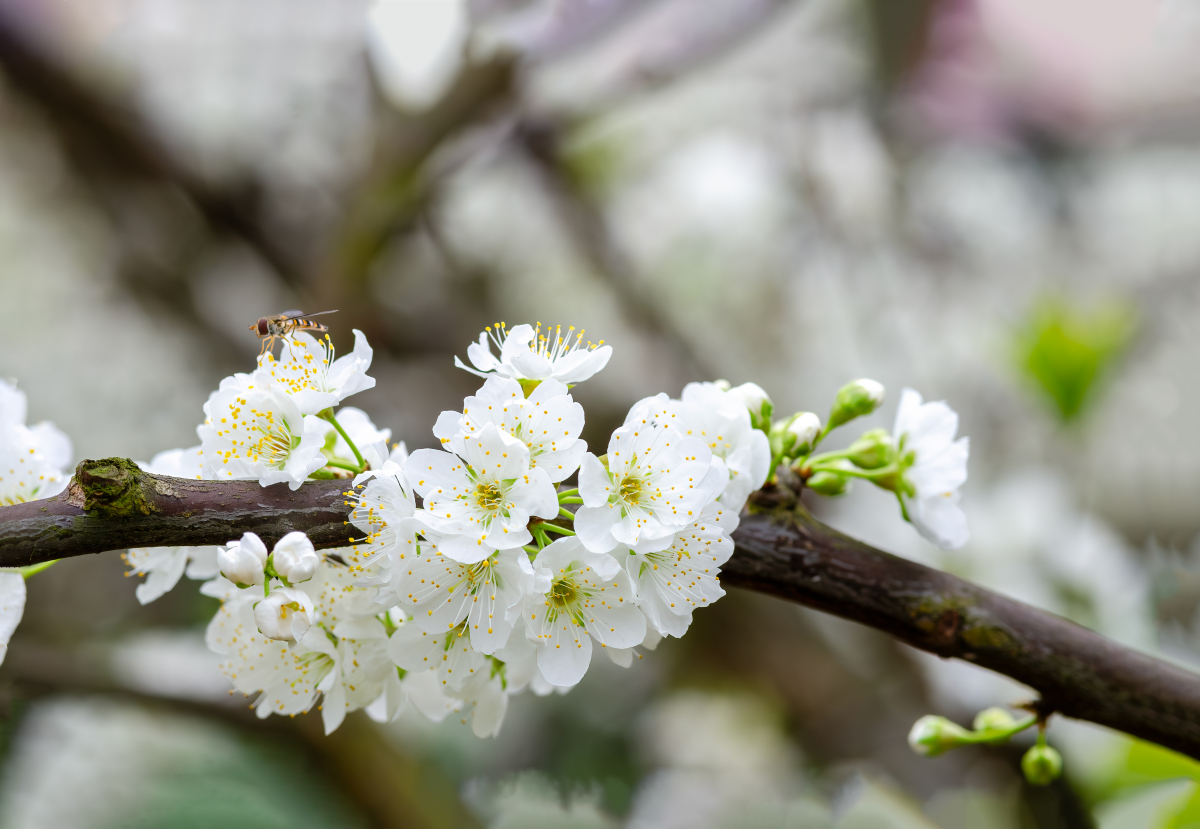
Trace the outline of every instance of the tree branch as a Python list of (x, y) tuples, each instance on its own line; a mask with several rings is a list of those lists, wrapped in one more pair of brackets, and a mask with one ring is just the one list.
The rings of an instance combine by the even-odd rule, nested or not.
[[(907, 644), (946, 657), (958, 658), (1011, 677), (1041, 694), (1039, 710), (1102, 724), (1200, 759), (1200, 675), (1130, 649), (1053, 614), (998, 595), (949, 574), (882, 552), (824, 526), (791, 500), (765, 492), (734, 534), (737, 551), (723, 569), (723, 583), (768, 593), (879, 629)], [(346, 481), (310, 481), (293, 493), (282, 484), (263, 488), (253, 481), (195, 481), (148, 474), (124, 458), (82, 462), (67, 490), (55, 498), (0, 508), (0, 566), (21, 566), (52, 559), (139, 546), (220, 544), (253, 530), (270, 545), (291, 530), (305, 531), (318, 549), (345, 545), (357, 532), (347, 525)]]

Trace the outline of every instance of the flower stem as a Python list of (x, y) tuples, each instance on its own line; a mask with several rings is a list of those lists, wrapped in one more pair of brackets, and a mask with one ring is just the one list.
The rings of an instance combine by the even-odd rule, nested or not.
[[(990, 730), (971, 732), (972, 738), (969, 742), (978, 743), (990, 743), (1003, 742), (1018, 733), (1038, 723), (1038, 719), (1035, 715), (1013, 723), (1011, 727), (1004, 729)], [(1039, 740), (1044, 740), (1044, 730), (1039, 730)]]
[(568, 510), (564, 508), (560, 507), (559, 516), (565, 518), (569, 519), (573, 521), (575, 517), (574, 513), (572, 513)]
[(17, 572), (21, 574), (23, 578), (27, 579), (30, 577), (47, 569), (59, 560), (52, 560), (31, 565), (25, 567), (17, 568)]
[(333, 458), (326, 461), (326, 466), (343, 469), (357, 473), (365, 471), (365, 465), (356, 465), (348, 461), (337, 458)]
[(559, 503), (562, 504), (583, 504), (584, 502), (582, 498), (577, 497), (561, 498), (560, 496)]
[(825, 471), (845, 476), (865, 479), (869, 480), (877, 478), (882, 478), (894, 474), (899, 471), (898, 466), (892, 465), (876, 470), (868, 471), (854, 469), (850, 469), (834, 466), (816, 466), (809, 463), (808, 468), (815, 472)]
[[(358, 463), (358, 467), (351, 470), (359, 473), (367, 469), (367, 465), (357, 447), (337, 420), (332, 409), (328, 409), (318, 415), (332, 424), (337, 431), (345, 441), (352, 451)], [(330, 465), (334, 465), (331, 460)]]
[(558, 496), (560, 503), (563, 503), (563, 499), (578, 496), (579, 491), (576, 487), (575, 489), (571, 489), (562, 491), (558, 493)]
[(309, 479), (318, 480), (330, 480), (338, 478), (334, 473), (324, 469), (319, 469), (309, 474)]
[(574, 530), (548, 523), (540, 525), (543, 533), (552, 531), (564, 535), (572, 536), (576, 535)]

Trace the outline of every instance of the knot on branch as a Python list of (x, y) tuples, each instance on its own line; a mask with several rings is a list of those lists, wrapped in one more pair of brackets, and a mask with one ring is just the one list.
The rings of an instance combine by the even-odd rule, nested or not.
[(77, 467), (75, 475), (68, 488), (67, 500), (83, 508), (86, 512), (107, 518), (121, 518), (147, 515), (157, 511), (153, 501), (155, 489), (153, 480), (140, 469), (134, 461), (123, 458), (109, 458), (97, 460), (84, 460)]

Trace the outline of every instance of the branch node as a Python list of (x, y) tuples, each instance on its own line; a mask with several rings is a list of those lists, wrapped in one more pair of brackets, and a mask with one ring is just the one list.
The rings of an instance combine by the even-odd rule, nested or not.
[(155, 482), (148, 476), (131, 460), (123, 458), (107, 458), (99, 460), (84, 460), (78, 465), (74, 478), (68, 488), (66, 500), (82, 508), (91, 515), (107, 518), (124, 518), (149, 515), (157, 510), (154, 504)]

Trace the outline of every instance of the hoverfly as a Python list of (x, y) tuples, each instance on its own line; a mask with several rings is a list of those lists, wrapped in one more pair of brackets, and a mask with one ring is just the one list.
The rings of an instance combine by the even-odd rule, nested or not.
[(249, 326), (249, 330), (255, 333), (263, 342), (259, 357), (272, 350), (276, 339), (283, 339), (298, 331), (305, 331), (321, 333), (329, 331), (326, 325), (311, 321), (310, 317), (337, 312), (336, 310), (310, 313), (305, 313), (299, 310), (289, 310), (277, 315), (260, 317), (257, 322)]

